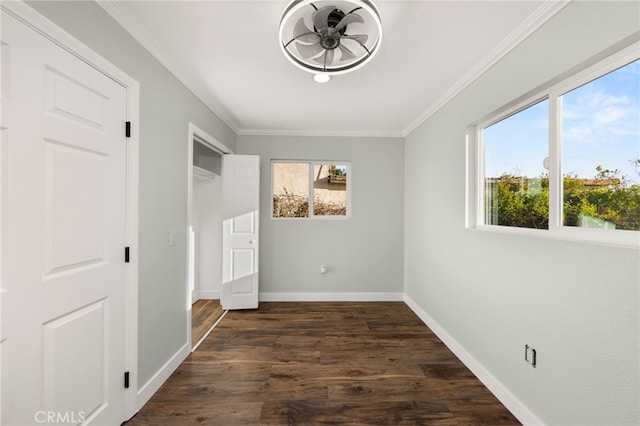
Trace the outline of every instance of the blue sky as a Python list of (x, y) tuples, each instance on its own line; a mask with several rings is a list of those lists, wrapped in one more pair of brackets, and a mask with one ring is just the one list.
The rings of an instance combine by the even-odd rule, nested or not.
[[(580, 178), (593, 178), (596, 174), (596, 166), (600, 165), (607, 169), (619, 169), (631, 182), (640, 183), (640, 168), (633, 165), (632, 160), (640, 157), (640, 61), (636, 61), (563, 95), (563, 173), (577, 174)], [(485, 174), (489, 177), (497, 177), (505, 173), (536, 177), (546, 172), (541, 163), (548, 154), (548, 101), (546, 100), (485, 129)]]

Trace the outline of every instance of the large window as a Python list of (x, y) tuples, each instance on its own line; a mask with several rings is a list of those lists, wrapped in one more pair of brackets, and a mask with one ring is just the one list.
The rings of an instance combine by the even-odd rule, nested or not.
[(546, 230), (555, 235), (559, 234), (577, 236), (581, 239), (638, 244), (640, 240), (640, 122), (640, 61), (636, 45), (559, 83), (519, 104), (506, 109), (477, 127), (478, 146), (477, 223), (479, 227), (498, 226), (504, 229), (526, 228)]
[(272, 161), (272, 218), (279, 218), (348, 217), (349, 213), (350, 167), (348, 162)]

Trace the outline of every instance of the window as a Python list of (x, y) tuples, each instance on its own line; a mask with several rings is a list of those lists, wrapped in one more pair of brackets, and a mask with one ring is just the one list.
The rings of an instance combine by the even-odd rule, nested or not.
[(316, 218), (320, 217), (345, 218), (349, 215), (350, 166), (347, 162), (272, 161), (272, 218)]
[(563, 225), (640, 231), (640, 60), (635, 61), (563, 94), (558, 100), (561, 107), (562, 174), (563, 178)]
[(476, 222), (479, 228), (496, 229), (530, 228), (549, 231), (550, 235), (561, 235), (577, 239), (638, 244), (640, 227), (640, 63), (637, 44), (603, 61), (498, 114), (477, 127), (478, 144)]
[(548, 156), (548, 129), (549, 103), (547, 98), (484, 129), (485, 175), (484, 203), (486, 224), (543, 229), (547, 229), (549, 216), (548, 201), (548, 175), (543, 166), (543, 159)]

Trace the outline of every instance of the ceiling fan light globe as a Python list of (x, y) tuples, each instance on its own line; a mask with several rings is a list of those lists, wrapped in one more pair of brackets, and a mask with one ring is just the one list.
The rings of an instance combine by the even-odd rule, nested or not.
[(317, 83), (318, 83), (322, 84), (327, 83), (331, 80), (331, 76), (329, 74), (325, 73), (318, 73), (313, 75), (313, 80)]

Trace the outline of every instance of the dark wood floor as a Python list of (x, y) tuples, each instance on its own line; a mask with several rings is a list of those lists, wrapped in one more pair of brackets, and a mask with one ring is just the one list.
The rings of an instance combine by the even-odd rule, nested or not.
[(201, 299), (192, 304), (192, 345), (196, 345), (206, 333), (215, 323), (218, 318), (222, 315), (223, 311), (221, 306), (219, 300)]
[(419, 319), (403, 302), (376, 303), (262, 303), (256, 311), (230, 311), (196, 351), (191, 354), (153, 397), (127, 425), (244, 425), (331, 424), (376, 425), (381, 424), (494, 425), (519, 424), (516, 419), (472, 374)]

